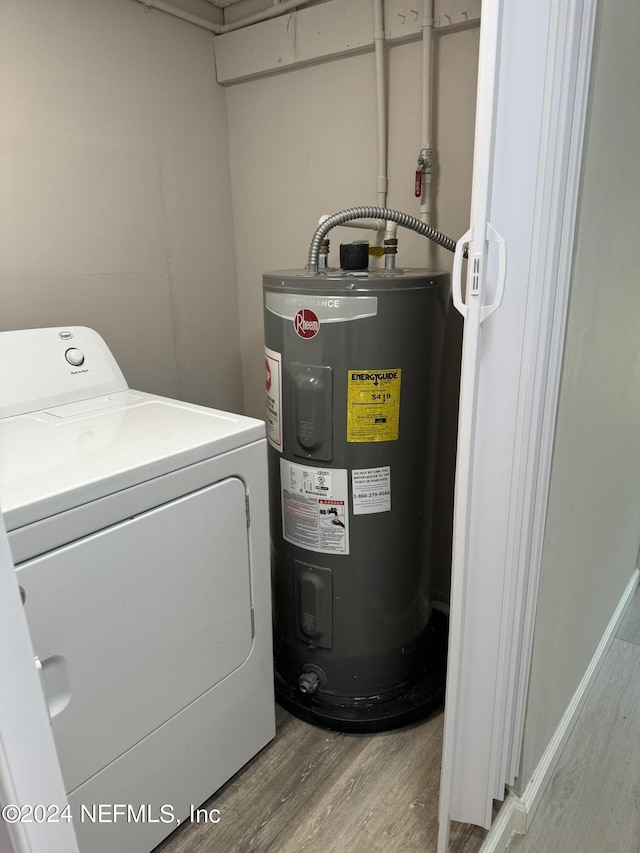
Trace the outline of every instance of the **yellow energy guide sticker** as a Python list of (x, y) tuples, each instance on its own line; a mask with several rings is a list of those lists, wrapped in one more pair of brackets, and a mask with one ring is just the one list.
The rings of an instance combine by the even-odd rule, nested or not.
[(401, 369), (371, 370), (350, 369), (348, 373), (347, 386), (347, 442), (373, 442), (398, 440), (399, 427)]

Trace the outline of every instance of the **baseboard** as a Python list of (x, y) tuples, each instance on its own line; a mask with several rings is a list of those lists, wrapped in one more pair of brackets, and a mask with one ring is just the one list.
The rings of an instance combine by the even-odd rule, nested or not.
[(525, 835), (527, 824), (527, 816), (523, 800), (511, 792), (505, 800), (486, 837), (478, 853), (502, 853), (507, 850), (512, 838), (516, 835)]
[(512, 792), (508, 794), (481, 847), (479, 853), (504, 853), (514, 835), (526, 833), (555, 770), (563, 750), (572, 731), (592, 685), (611, 645), (638, 583), (640, 572), (636, 568), (627, 586), (584, 675), (555, 732), (522, 795), (519, 796)]

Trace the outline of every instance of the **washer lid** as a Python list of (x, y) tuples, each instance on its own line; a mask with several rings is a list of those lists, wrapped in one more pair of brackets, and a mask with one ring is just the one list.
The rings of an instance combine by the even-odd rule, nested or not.
[(264, 437), (265, 427), (261, 421), (134, 391), (127, 390), (103, 397), (79, 401), (41, 411), (0, 420), (0, 505), (9, 531), (178, 469), (229, 451)]

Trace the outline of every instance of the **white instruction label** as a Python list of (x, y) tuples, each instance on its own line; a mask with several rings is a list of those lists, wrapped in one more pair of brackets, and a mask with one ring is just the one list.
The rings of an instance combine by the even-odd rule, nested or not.
[(296, 464), (282, 458), (280, 462), (283, 535), (285, 540), (300, 547), (320, 553), (349, 554), (348, 507), (348, 481), (346, 469), (322, 469)]
[(390, 466), (384, 466), (376, 468), (352, 470), (352, 481), (353, 511), (354, 515), (384, 512), (391, 510)]
[(266, 428), (267, 438), (271, 445), (281, 452), (283, 448), (282, 437), (282, 421), (281, 417), (282, 405), (282, 374), (281, 365), (282, 361), (281, 354), (265, 347), (265, 377), (266, 399)]

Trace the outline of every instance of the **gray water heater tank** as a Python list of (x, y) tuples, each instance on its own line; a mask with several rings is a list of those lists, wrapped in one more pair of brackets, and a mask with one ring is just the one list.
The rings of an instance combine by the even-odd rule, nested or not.
[(313, 275), (301, 269), (263, 274), (266, 382), (277, 696), (282, 705), (304, 719), (339, 730), (373, 731), (397, 727), (425, 716), (441, 703), (444, 683), (444, 645), (430, 598), (430, 554), (438, 400), (445, 321), (449, 302), (449, 273), (424, 270), (377, 270), (351, 271), (324, 269)]

